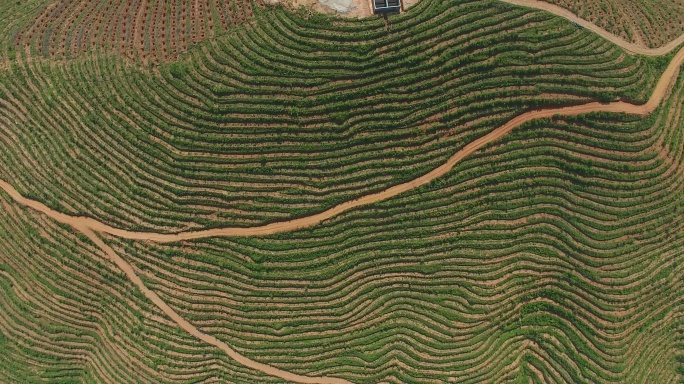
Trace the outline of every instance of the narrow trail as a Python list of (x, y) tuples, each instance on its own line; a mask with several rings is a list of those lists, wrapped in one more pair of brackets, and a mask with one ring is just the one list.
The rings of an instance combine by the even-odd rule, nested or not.
[[(238, 353), (225, 343), (212, 336), (203, 333), (177, 313), (154, 292), (147, 288), (132, 266), (121, 257), (95, 233), (98, 232), (133, 240), (142, 240), (163, 243), (220, 236), (241, 237), (266, 235), (291, 231), (314, 226), (345, 211), (388, 199), (426, 184), (446, 174), (459, 162), (472, 153), (504, 136), (520, 125), (535, 119), (552, 117), (556, 115), (570, 116), (594, 112), (626, 113), (645, 116), (654, 111), (661, 103), (679, 74), (681, 66), (684, 62), (684, 47), (674, 57), (660, 79), (648, 101), (642, 105), (619, 102), (604, 104), (595, 102), (574, 106), (532, 111), (517, 116), (504, 125), (467, 145), (434, 170), (414, 180), (388, 188), (382, 191), (339, 204), (323, 212), (306, 217), (249, 228), (223, 228), (167, 234), (129, 231), (113, 227), (91, 218), (66, 215), (50, 208), (40, 202), (23, 197), (17, 190), (4, 180), (0, 180), (0, 188), (19, 204), (40, 212), (58, 222), (69, 225), (86, 236), (104, 252), (148, 298), (182, 329), (201, 340), (220, 349), (237, 362), (254, 370), (292, 382), (305, 383), (346, 384), (351, 382), (339, 378), (304, 376), (282, 370), (278, 368), (252, 360)], [(582, 25), (632, 53), (654, 56), (665, 55), (684, 42), (684, 35), (664, 47), (652, 49), (637, 46), (603, 30), (562, 8), (534, 0), (500, 0), (512, 4), (542, 9)]]
[(112, 260), (141, 291), (145, 297), (155, 304), (159, 308), (185, 331), (199, 339), (222, 350), (230, 357), (240, 364), (267, 374), (278, 377), (291, 382), (304, 383), (347, 384), (351, 384), (349, 381), (337, 378), (321, 377), (312, 377), (300, 375), (285, 371), (272, 366), (254, 361), (238, 353), (226, 344), (215, 337), (204, 333), (187, 321), (174, 310), (154, 292), (147, 287), (135, 272), (132, 266), (122, 258), (87, 226), (80, 226), (77, 224), (72, 224), (73, 228), (81, 232), (106, 253)]
[(662, 56), (671, 52), (684, 43), (684, 34), (673, 40), (663, 46), (655, 48), (649, 48), (642, 45), (629, 42), (576, 15), (571, 11), (559, 6), (538, 0), (500, 0), (500, 1), (518, 6), (533, 8), (547, 11), (561, 17), (578, 24), (631, 53), (649, 56)]
[(253, 227), (231, 227), (173, 233), (138, 232), (116, 228), (88, 217), (72, 216), (53, 210), (40, 202), (23, 197), (7, 182), (0, 180), (0, 187), (19, 203), (44, 213), (62, 223), (76, 227), (85, 228), (123, 238), (165, 243), (214, 237), (238, 237), (261, 236), (298, 230), (311, 227), (351, 209), (379, 202), (417, 188), (447, 174), (456, 164), (469, 155), (504, 136), (517, 127), (532, 120), (560, 115), (567, 116), (598, 112), (624, 113), (642, 115), (648, 115), (657, 108), (667, 93), (671, 85), (677, 77), (684, 60), (684, 48), (682, 48), (666, 68), (647, 103), (639, 105), (619, 101), (606, 104), (595, 102), (573, 106), (531, 111), (518, 116), (498, 128), (470, 143), (450, 157), (445, 163), (426, 174), (408, 182), (396, 185), (379, 192), (341, 203), (325, 211), (305, 217)]

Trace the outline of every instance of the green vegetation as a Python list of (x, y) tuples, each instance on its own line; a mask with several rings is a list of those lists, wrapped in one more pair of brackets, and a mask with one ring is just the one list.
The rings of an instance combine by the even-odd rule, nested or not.
[(273, 383), (281, 381), (244, 368), (220, 352), (186, 334), (163, 318), (161, 311), (139, 294), (118, 268), (87, 241), (75, 236), (72, 230), (64, 228), (35, 212), (18, 209), (5, 194), (0, 193), (0, 315), (0, 383), (71, 383), (112, 381), (116, 382), (155, 383), (163, 382), (186, 383), (218, 378), (226, 382), (248, 382)]
[(15, 53), (29, 52), (34, 57), (62, 60), (73, 59), (85, 54), (102, 51), (111, 52), (131, 60), (154, 63), (172, 61), (189, 48), (206, 39), (222, 34), (227, 30), (252, 19), (254, 15), (253, 8), (262, 8), (265, 4), (260, 0), (240, 0), (228, 2), (220, 0), (206, 0), (190, 2), (183, 0), (153, 1), (85, 0), (6, 0), (0, 6), (0, 58), (13, 58)]
[[(679, 381), (684, 373), (684, 116), (684, 75), (680, 77), (667, 101), (649, 117), (604, 113), (534, 120), (457, 164), (447, 176), (394, 198), (344, 213), (310, 229), (264, 237), (216, 238), (165, 245), (106, 236), (102, 239), (134, 267), (145, 284), (188, 321), (251, 359), (299, 374), (337, 377), (360, 383), (493, 382), (638, 383)], [(66, 214), (85, 215), (120, 228), (158, 232), (230, 226), (252, 226), (318, 212), (344, 201), (413, 179), (437, 167), (456, 151), (517, 115), (533, 109), (615, 99), (645, 102), (669, 59), (632, 56), (568, 22), (544, 13), (488, 0), (424, 0), (408, 12), (388, 19), (345, 20), (269, 7), (234, 4), (251, 23), (238, 23), (188, 50), (179, 60), (158, 65), (147, 62), (146, 53), (95, 46), (76, 59), (47, 60), (59, 38), (29, 38), (29, 54), (1, 44), (10, 60), (0, 70), (0, 176), (24, 194)], [(89, 239), (33, 211), (20, 209), (6, 194), (0, 197), (0, 382), (237, 382), (282, 382), (245, 367), (179, 329), (133, 285)], [(18, 19), (0, 28), (0, 34), (20, 37), (27, 19), (43, 12), (43, 2), (28, 2), (26, 7), (0, 5)], [(227, 12), (206, 1), (214, 20)]]
[(684, 100), (684, 81), (680, 80), (670, 101), (647, 119), (624, 115), (598, 114), (530, 123), (458, 165), (440, 186), (433, 185), (335, 218), (313, 229), (262, 238), (211, 239), (187, 244), (157, 246), (138, 242), (111, 240), (131, 262), (150, 274), (149, 286), (188, 319), (235, 346), (249, 350), (249, 357), (298, 372), (319, 372), (359, 382), (424, 382), (452, 377), (458, 383), (496, 382), (538, 370), (549, 376), (543, 381), (613, 383), (672, 382), (676, 377), (681, 347), (684, 260), (680, 256), (684, 247), (684, 186), (679, 175), (684, 171), (681, 106)]
[(658, 47), (663, 46), (681, 35), (684, 31), (684, 3), (677, 1), (651, 0), (547, 0), (547, 2), (561, 6), (570, 10), (577, 15), (598, 25), (602, 28), (631, 42), (640, 43), (650, 47)]
[[(12, 183), (24, 194), (71, 213), (91, 216), (120, 227), (149, 230), (253, 225), (318, 212), (333, 204), (415, 178), (438, 165), (461, 147), (525, 110), (619, 97), (644, 102), (662, 70), (663, 61), (627, 56), (619, 49), (548, 14), (509, 6), (493, 1), (426, 1), (409, 13), (392, 18), (392, 33), (388, 33), (382, 20), (307, 19), (276, 8), (260, 13), (254, 25), (241, 27), (190, 52), (181, 62), (144, 71), (114, 57), (96, 56), (60, 65), (35, 60), (16, 67), (2, 78), (6, 107), (0, 113), (6, 121), (27, 121), (7, 128), (15, 139), (12, 151), (0, 160), (0, 176)], [(24, 111), (19, 106), (32, 105)]]

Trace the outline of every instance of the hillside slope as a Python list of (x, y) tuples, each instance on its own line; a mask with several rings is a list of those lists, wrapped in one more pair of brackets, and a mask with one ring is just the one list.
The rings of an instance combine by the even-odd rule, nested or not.
[(248, 357), (296, 372), (341, 377), (356, 382), (442, 382), (446, 377), (457, 383), (503, 382), (524, 377), (539, 382), (580, 382), (611, 383), (678, 382), (681, 369), (684, 291), (680, 277), (684, 269), (684, 166), (682, 162), (684, 83), (680, 78), (671, 101), (648, 119), (605, 114), (537, 121), (520, 128), (496, 144), (458, 164), (448, 176), (428, 186), (387, 201), (346, 213), (312, 229), (262, 238), (213, 239), (160, 246), (111, 238), (117, 250), (140, 269), (151, 287), (186, 318), (232, 345), (250, 349)]
[(20, 192), (68, 214), (85, 215), (125, 229), (165, 231), (230, 226), (251, 226), (317, 212), (337, 203), (413, 179), (436, 167), (464, 145), (528, 109), (619, 98), (643, 103), (669, 59), (627, 55), (621, 49), (548, 14), (490, 1), (428, 1), (393, 20), (392, 33), (388, 34), (381, 20), (363, 21), (308, 19), (277, 9), (265, 14), (256, 25), (234, 29), (234, 33), (206, 44), (182, 61), (150, 70), (134, 67), (114, 57), (98, 56), (62, 64), (33, 60), (14, 65), (10, 71), (0, 73), (0, 117), (6, 133), (7, 156), (0, 158), (0, 178), (11, 181)]
[[(653, 57), (637, 56), (552, 14), (490, 0), (425, 0), (404, 14), (381, 20), (344, 20), (275, 8), (256, 8), (252, 22), (233, 26), (228, 34), (204, 40), (178, 60), (162, 65), (136, 65), (110, 46), (69, 60), (49, 60), (21, 50), (0, 74), (0, 188), (0, 222), (0, 316), (0, 382), (235, 382), (283, 382), (262, 372), (277, 371), (302, 382), (392, 383), (458, 382), (677, 383), (684, 379), (684, 116), (684, 75), (676, 75), (684, 50)], [(309, 227), (266, 236), (218, 237), (163, 243), (112, 236), (108, 228), (158, 238), (181, 231), (231, 227), (244, 228), (297, 219), (420, 178), (513, 119), (568, 105), (590, 105), (585, 110), (628, 110), (636, 114), (602, 112), (567, 116), (558, 113), (526, 122), (455, 162), (447, 173), (387, 199), (354, 206)], [(646, 102), (656, 88), (668, 91), (642, 107), (612, 108)], [(27, 3), (26, 16), (43, 8), (38, 0)], [(19, 21), (4, 31), (22, 31)]]
[(629, 41), (648, 47), (659, 47), (678, 37), (684, 33), (684, 0), (544, 0), (549, 3), (558, 5), (570, 10), (577, 15)]
[(0, 5), (0, 19), (6, 24), (0, 27), (0, 34), (5, 51), (10, 50), (10, 58), (17, 52), (28, 52), (33, 56), (61, 60), (76, 57), (87, 53), (102, 52), (113, 53), (132, 60), (143, 62), (162, 62), (176, 59), (190, 47), (204, 40), (221, 34), (235, 26), (253, 19), (254, 9), (265, 6), (262, 0), (226, 1), (208, 0), (196, 1), (174, 0), (131, 0), (123, 1), (101, 0), (31, 0), (27, 1), (7, 1)]

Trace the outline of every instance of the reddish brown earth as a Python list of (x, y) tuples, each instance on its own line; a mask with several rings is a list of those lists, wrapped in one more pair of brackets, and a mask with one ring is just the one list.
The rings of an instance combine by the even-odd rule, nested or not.
[[(105, 48), (111, 52), (116, 52), (130, 59), (140, 58), (144, 61), (166, 61), (175, 59), (192, 45), (216, 34), (221, 29), (226, 30), (235, 24), (250, 20), (254, 15), (251, 0), (228, 2), (217, 0), (196, 0), (189, 3), (174, 0), (144, 1), (127, 1), (52, 0), (31, 19), (26, 21), (16, 36), (15, 47), (53, 58), (73, 57), (87, 52), (97, 47)], [(263, 0), (255, 0), (255, 6), (263, 7)], [(43, 41), (49, 41), (48, 45), (43, 45)]]
[(507, 123), (467, 145), (456, 153), (445, 163), (426, 174), (414, 180), (388, 188), (383, 191), (363, 196), (337, 205), (325, 211), (305, 217), (254, 227), (219, 228), (204, 230), (179, 232), (174, 234), (130, 231), (113, 227), (91, 218), (70, 216), (51, 209), (40, 202), (24, 198), (7, 182), (0, 180), (0, 187), (19, 203), (40, 211), (60, 222), (79, 228), (85, 228), (132, 240), (143, 240), (164, 243), (222, 236), (236, 237), (261, 236), (297, 230), (314, 226), (351, 209), (382, 201), (422, 186), (446, 174), (461, 160), (490, 143), (496, 141), (510, 132), (515, 128), (535, 119), (552, 117), (556, 115), (570, 116), (595, 112), (625, 113), (629, 114), (646, 115), (654, 111), (664, 98), (671, 85), (678, 75), (684, 59), (684, 47), (672, 60), (660, 79), (647, 103), (638, 105), (620, 101), (607, 104), (596, 102), (573, 106), (531, 111), (518, 116)]
[(544, 0), (548, 2), (566, 8), (585, 19), (631, 42), (645, 46), (652, 47), (662, 46), (684, 31), (684, 0), (666, 0), (662, 1), (642, 0)]
[[(131, 265), (122, 258), (95, 233), (100, 232), (129, 239), (162, 242), (172, 242), (218, 236), (257, 236), (290, 231), (313, 226), (348, 210), (381, 201), (422, 186), (446, 174), (459, 162), (467, 156), (506, 135), (515, 128), (535, 119), (552, 117), (556, 115), (570, 116), (594, 112), (604, 112), (646, 115), (654, 111), (666, 96), (671, 85), (679, 74), (680, 67), (684, 62), (684, 47), (675, 56), (663, 74), (648, 102), (642, 105), (636, 105), (620, 101), (606, 104), (595, 102), (567, 107), (530, 111), (517, 117), (486, 135), (472, 142), (456, 153), (445, 163), (428, 173), (412, 181), (394, 186), (377, 193), (370, 194), (338, 205), (323, 212), (306, 217), (249, 228), (220, 228), (208, 230), (179, 232), (174, 234), (129, 231), (112, 227), (91, 218), (72, 216), (51, 209), (43, 203), (23, 197), (7, 182), (0, 180), (0, 187), (19, 204), (36, 210), (61, 223), (69, 225), (81, 232), (109, 256), (112, 260), (144, 294), (181, 328), (196, 337), (220, 349), (238, 362), (248, 367), (289, 381), (303, 383), (348, 383), (348, 381), (337, 378), (304, 376), (288, 372), (275, 367), (260, 363), (243, 356), (215, 337), (205, 334), (182, 317), (155, 293), (146, 287)], [(588, 28), (618, 45), (631, 52), (654, 56), (668, 54), (684, 41), (684, 35), (665, 47), (650, 49), (636, 46), (585, 22), (580, 20)], [(578, 18), (562, 9), (535, 0), (503, 0), (510, 3), (543, 9), (576, 22)]]
[(500, 0), (515, 5), (534, 8), (544, 10), (574, 22), (595, 33), (628, 51), (632, 53), (640, 54), (650, 56), (662, 56), (672, 51), (684, 42), (684, 35), (679, 36), (677, 39), (671, 41), (667, 44), (657, 48), (648, 48), (641, 44), (629, 42), (618, 36), (603, 29), (597, 25), (583, 19), (566, 9), (556, 5), (550, 4), (546, 2), (537, 0)]

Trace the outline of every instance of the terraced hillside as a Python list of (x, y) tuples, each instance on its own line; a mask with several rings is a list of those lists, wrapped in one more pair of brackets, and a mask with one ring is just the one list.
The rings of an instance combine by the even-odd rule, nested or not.
[(128, 0), (124, 1), (102, 0), (34, 0), (17, 2), (9, 1), (0, 6), (0, 19), (11, 23), (3, 34), (14, 41), (10, 49), (17, 51), (29, 50), (33, 55), (60, 59), (73, 57), (89, 52), (115, 52), (130, 59), (139, 60), (166, 61), (176, 58), (194, 44), (221, 33), (252, 18), (256, 7), (264, 7), (261, 0), (228, 1), (208, 0), (195, 1), (181, 0)]
[(180, 330), (156, 307), (142, 296), (116, 266), (93, 244), (86, 238), (36, 212), (20, 209), (4, 192), (0, 197), (0, 313), (0, 383), (35, 383), (40, 382), (63, 383), (86, 382), (90, 383), (111, 382), (118, 383), (257, 382), (261, 383), (278, 382), (273, 378), (245, 368), (223, 354)]
[(572, 104), (595, 99), (610, 100), (617, 96), (636, 101), (645, 100), (668, 58), (638, 58), (549, 14), (493, 2), (432, 2), (416, 7), (414, 12), (393, 20), (391, 35), (387, 33), (382, 20), (354, 21), (307, 20), (278, 9), (265, 14), (256, 25), (246, 27), (193, 51), (184, 61), (146, 71), (112, 57), (98, 56), (61, 65), (29, 59), (16, 65), (0, 79), (8, 155), (0, 159), (0, 175), (23, 193), (70, 214), (91, 216), (122, 228), (163, 231), (224, 226), (250, 226), (320, 211), (336, 203), (418, 177), (445, 160), (456, 150), (522, 111), (537, 107)]
[(356, 382), (456, 382), (460, 383), (509, 382), (524, 377), (538, 382), (597, 383), (674, 383), (681, 379), (682, 333), (684, 329), (684, 293), (681, 276), (684, 271), (684, 194), (683, 131), (684, 77), (680, 79), (669, 102), (648, 119), (602, 114), (536, 121), (526, 125), (495, 144), (458, 164), (447, 177), (406, 195), (341, 215), (313, 229), (262, 238), (216, 239), (162, 246), (111, 238), (116, 250), (137, 266), (148, 285), (189, 320), (230, 344), (249, 351), (254, 359), (296, 372), (341, 377)]
[[(254, 20), (200, 43), (179, 60), (162, 65), (137, 65), (106, 44), (73, 60), (48, 60), (33, 49), (19, 51), (0, 73), (0, 240), (0, 344), (6, 352), (0, 359), (0, 382), (283, 382), (417, 382), (514, 382), (677, 383), (684, 375), (684, 212), (682, 176), (684, 76), (677, 75), (684, 50), (651, 57), (635, 55), (552, 14), (490, 0), (424, 0), (404, 14), (383, 19), (343, 20), (274, 8), (254, 8)], [(176, 232), (215, 228), (248, 229), (321, 213), (346, 201), (356, 204), (306, 228), (274, 235), (200, 238), (166, 243), (153, 242)], [(413, 186), (390, 198), (354, 203), (403, 183)], [(426, 185), (417, 183), (446, 164), (454, 166)], [(578, 111), (629, 111), (634, 114), (567, 112), (570, 104)], [(523, 123), (512, 131), (501, 129), (516, 121)]]
[(570, 10), (577, 15), (629, 41), (649, 47), (659, 47), (680, 36), (684, 33), (684, 0), (549, 0), (545, 1), (558, 5)]

